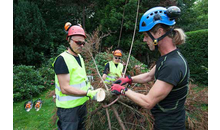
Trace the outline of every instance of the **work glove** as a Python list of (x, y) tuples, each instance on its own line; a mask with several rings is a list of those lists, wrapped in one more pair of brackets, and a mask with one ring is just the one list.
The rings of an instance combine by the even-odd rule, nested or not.
[(125, 87), (118, 84), (113, 84), (111, 87), (111, 92), (117, 95), (121, 95), (119, 94), (125, 95), (125, 93), (128, 89)]
[(100, 89), (93, 90), (89, 89), (87, 92), (86, 96), (93, 100), (96, 100), (97, 98), (97, 93), (99, 90)]
[(125, 85), (127, 82), (130, 86), (132, 84), (132, 80), (130, 76), (126, 76), (125, 78), (120, 78), (113, 83), (116, 84)]

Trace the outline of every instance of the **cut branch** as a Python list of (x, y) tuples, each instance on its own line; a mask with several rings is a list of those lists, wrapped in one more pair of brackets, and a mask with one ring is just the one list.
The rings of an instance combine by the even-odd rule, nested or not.
[(111, 107), (115, 115), (116, 119), (117, 119), (120, 126), (121, 126), (122, 130), (126, 130), (126, 129), (117, 111), (113, 105), (112, 107)]
[(111, 122), (108, 110), (108, 108), (106, 108), (106, 114), (107, 116), (109, 129), (111, 130)]

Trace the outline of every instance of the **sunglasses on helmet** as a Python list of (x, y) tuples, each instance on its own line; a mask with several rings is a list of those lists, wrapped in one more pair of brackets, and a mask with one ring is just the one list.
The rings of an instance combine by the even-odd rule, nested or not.
[(86, 42), (82, 41), (76, 41), (72, 39), (70, 40), (74, 41), (77, 45), (82, 46), (80, 45), (85, 45)]

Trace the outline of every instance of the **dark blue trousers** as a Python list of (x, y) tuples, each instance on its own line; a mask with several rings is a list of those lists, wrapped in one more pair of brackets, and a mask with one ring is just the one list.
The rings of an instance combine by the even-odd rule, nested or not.
[(82, 105), (77, 107), (67, 109), (65, 108), (58, 108), (57, 112), (57, 116), (59, 117), (58, 123), (57, 121), (58, 130), (85, 130), (85, 124), (84, 120), (85, 122), (87, 112), (86, 107), (86, 103)]

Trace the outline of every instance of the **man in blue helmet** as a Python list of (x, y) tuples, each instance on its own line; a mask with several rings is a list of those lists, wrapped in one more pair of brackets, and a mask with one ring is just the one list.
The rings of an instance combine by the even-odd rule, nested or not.
[[(116, 94), (121, 94), (126, 96), (133, 101), (139, 105), (147, 109), (150, 109), (153, 116), (155, 120), (154, 125), (154, 130), (185, 130), (185, 111), (184, 104), (188, 93), (189, 71), (188, 65), (186, 60), (177, 48), (176, 45), (179, 45), (185, 42), (185, 35), (182, 29), (172, 27), (176, 23), (175, 18), (180, 15), (180, 10), (177, 6), (172, 6), (167, 9), (163, 7), (156, 7), (149, 10), (141, 17), (139, 28), (139, 32), (143, 32), (144, 36), (143, 41), (147, 43), (148, 46), (151, 51), (155, 50), (159, 51), (161, 55), (156, 64), (148, 73), (144, 73), (136, 76), (123, 78), (119, 78), (111, 87), (111, 91)], [(150, 81), (154, 81), (154, 84), (147, 95), (141, 94), (133, 91), (121, 85), (136, 83), (146, 83)]]

